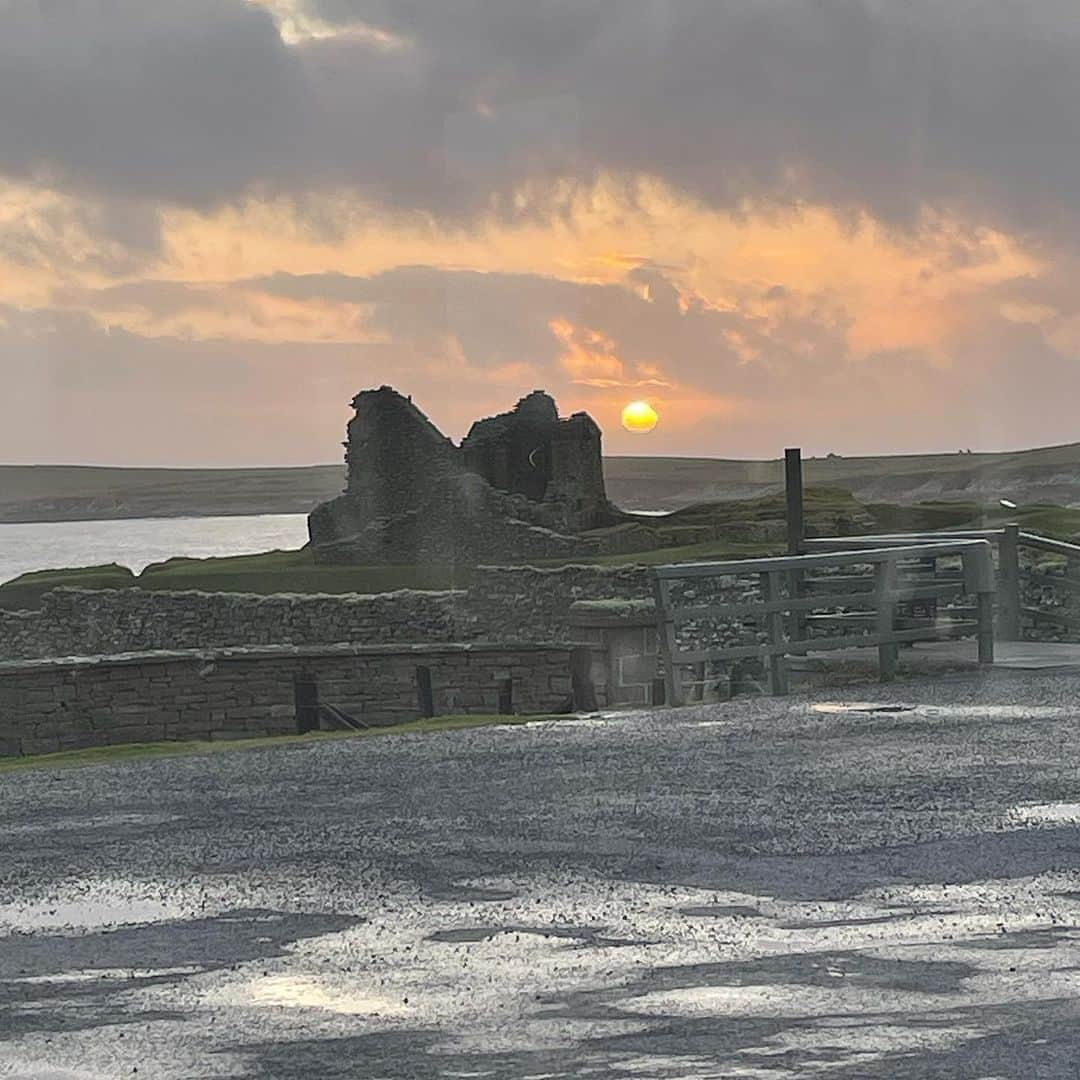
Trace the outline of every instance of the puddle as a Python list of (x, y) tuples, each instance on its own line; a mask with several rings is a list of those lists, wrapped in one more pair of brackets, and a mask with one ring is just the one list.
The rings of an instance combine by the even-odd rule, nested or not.
[(95, 982), (102, 980), (143, 980), (200, 974), (205, 970), (202, 966), (187, 965), (177, 967), (149, 968), (112, 968), (88, 969), (31, 976), (18, 976), (6, 981), (23, 985), (77, 984)]
[(1080, 824), (1080, 803), (1063, 803), (1020, 805), (1010, 808), (1007, 813), (1010, 820), (1018, 824), (1030, 826), (1072, 824)]
[(912, 916), (899, 914), (874, 917), (865, 917), (839, 918), (828, 920), (816, 921), (812, 919), (795, 919), (784, 922), (778, 923), (778, 928), (786, 930), (810, 930), (846, 927), (858, 927), (885, 924), (910, 918)]
[(607, 937), (602, 934), (603, 928), (563, 926), (535, 927), (522, 925), (510, 925), (502, 927), (467, 927), (439, 930), (427, 936), (425, 940), (437, 943), (473, 943), (491, 940), (502, 935), (528, 935), (545, 939), (574, 940), (590, 945), (612, 947), (642, 945), (648, 943), (628, 938)]
[(854, 713), (858, 714), (873, 713), (903, 713), (916, 711), (916, 706), (904, 704), (890, 704), (863, 702), (849, 703), (826, 702), (816, 704), (811, 706), (811, 711), (819, 713), (832, 714), (841, 714)]
[(280, 975), (262, 977), (236, 989), (242, 1001), (258, 1006), (320, 1010), (340, 1015), (384, 1017), (408, 1015), (410, 1009), (404, 1001), (365, 993), (350, 986), (312, 977)]
[(190, 912), (185, 906), (172, 900), (143, 897), (130, 897), (118, 896), (104, 891), (100, 894), (40, 902), (33, 904), (12, 904), (0, 905), (0, 931), (28, 932), (54, 930), (95, 930), (112, 927), (147, 924), (180, 919)]

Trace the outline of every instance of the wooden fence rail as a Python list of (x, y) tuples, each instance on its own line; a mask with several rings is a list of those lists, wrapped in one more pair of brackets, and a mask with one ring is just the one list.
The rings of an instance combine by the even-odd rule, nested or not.
[[(977, 638), (980, 664), (993, 662), (995, 573), (991, 545), (985, 537), (941, 539), (939, 535), (931, 542), (888, 543), (875, 548), (784, 557), (658, 566), (653, 571), (659, 639), (664, 663), (667, 701), (679, 705), (684, 699), (679, 671), (687, 666), (749, 658), (762, 659), (768, 670), (770, 693), (783, 695), (788, 689), (787, 656), (861, 646), (877, 646), (882, 679), (890, 679), (896, 671), (899, 643), (972, 635)], [(708, 618), (723, 620), (756, 620), (762, 624), (767, 640), (755, 645), (707, 646), (690, 649), (680, 647), (679, 627)], [(676, 582), (719, 578), (756, 576), (761, 599), (734, 603), (684, 604), (677, 600), (673, 587)], [(930, 600), (963, 594), (976, 596), (973, 620), (914, 627), (898, 625), (898, 606), (905, 601)], [(805, 638), (803, 615), (830, 607), (869, 606), (868, 632)], [(872, 566), (871, 588), (851, 591), (852, 575), (842, 575), (845, 587), (820, 595), (793, 595), (790, 583), (796, 576), (806, 585), (808, 572), (827, 571)], [(931, 581), (927, 576), (927, 562), (945, 556), (959, 558), (962, 568), (961, 580)], [(913, 585), (900, 580), (901, 563), (919, 560), (921, 575)], [(827, 577), (814, 582), (812, 588), (829, 588)]]
[(1022, 639), (1022, 620), (1025, 616), (1033, 622), (1053, 623), (1075, 632), (1080, 631), (1080, 623), (1075, 615), (1065, 615), (1051, 608), (1039, 608), (1023, 604), (1020, 553), (1023, 548), (1063, 557), (1067, 562), (1066, 574), (1062, 576), (1030, 571), (1022, 578), (1029, 583), (1080, 588), (1080, 545), (1021, 530), (1016, 523), (1001, 527), (981, 530), (957, 530), (928, 533), (893, 534), (852, 537), (807, 538), (802, 546), (809, 551), (854, 551), (887, 547), (902, 547), (919, 541), (936, 545), (963, 539), (985, 539), (997, 548), (996, 615), (996, 636), (1003, 641), (1018, 641)]

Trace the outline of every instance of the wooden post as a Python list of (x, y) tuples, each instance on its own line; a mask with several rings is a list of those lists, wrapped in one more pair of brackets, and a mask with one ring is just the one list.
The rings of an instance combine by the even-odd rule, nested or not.
[(963, 553), (963, 561), (965, 588), (968, 592), (976, 595), (978, 656), (979, 664), (991, 664), (994, 660), (994, 607), (996, 583), (992, 552), (988, 542), (982, 541)]
[(675, 658), (677, 647), (674, 622), (671, 616), (669, 601), (669, 585), (666, 579), (654, 574), (653, 578), (656, 618), (660, 652), (664, 664), (665, 696), (668, 705), (675, 706), (682, 705), (681, 686), (675, 667)]
[(787, 521), (788, 553), (792, 555), (802, 554), (805, 535), (803, 480), (801, 454), (801, 448), (787, 448), (785, 452), (785, 482)]
[(989, 665), (994, 663), (994, 604), (995, 594), (991, 592), (979, 592), (977, 596), (977, 621), (978, 661), (980, 665)]
[(882, 682), (890, 681), (895, 677), (898, 659), (898, 647), (891, 639), (895, 631), (897, 566), (895, 559), (887, 558), (877, 565), (875, 573), (875, 600), (877, 608), (877, 629), (880, 675)]
[(997, 600), (998, 604), (997, 633), (1000, 639), (1006, 641), (1021, 641), (1021, 611), (1019, 549), (1019, 527), (1016, 523), (1006, 525), (998, 546)]
[(595, 712), (598, 707), (596, 690), (591, 678), (592, 658), (592, 649), (588, 646), (576, 646), (571, 649), (571, 706), (574, 711)]
[[(767, 662), (769, 679), (769, 693), (775, 696), (787, 695), (789, 689), (788, 672), (786, 658), (782, 651), (770, 655)], [(782, 611), (768, 611), (765, 615), (765, 622), (770, 646), (778, 648), (784, 645), (784, 620)], [(780, 600), (779, 573), (766, 571), (759, 575), (760, 585), (763, 598), (767, 604)]]
[[(786, 448), (785, 453), (785, 481), (788, 555), (799, 555), (803, 553), (805, 536), (804, 492), (801, 453), (801, 448)], [(793, 612), (790, 619), (790, 635), (793, 640), (805, 640), (807, 633), (806, 612)], [(805, 596), (804, 575), (801, 570), (793, 570), (788, 576), (789, 597), (796, 599)]]

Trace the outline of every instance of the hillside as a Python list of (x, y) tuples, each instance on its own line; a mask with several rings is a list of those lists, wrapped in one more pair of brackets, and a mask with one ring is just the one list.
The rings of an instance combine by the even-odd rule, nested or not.
[[(297, 468), (227, 469), (138, 469), (83, 466), (0, 466), (0, 522), (15, 522), (309, 512), (314, 505), (340, 493), (344, 480), (342, 465)], [(1041, 503), (1080, 507), (1080, 443), (994, 454), (954, 454), (811, 458), (804, 461), (806, 484), (845, 488), (865, 503), (907, 503), (956, 500), (992, 502), (1004, 497), (1020, 504)], [(609, 496), (626, 509), (675, 509), (701, 502), (757, 497), (783, 488), (782, 461), (647, 457), (607, 457), (605, 465)]]
[[(1019, 504), (1040, 503), (1080, 507), (1080, 443), (993, 454), (890, 455), (869, 457), (830, 457), (804, 459), (805, 484), (845, 488), (862, 502), (912, 503), (961, 500), (984, 502), (1007, 498)], [(696, 502), (753, 497), (783, 488), (783, 466), (781, 460), (763, 461), (677, 458), (615, 457), (605, 460), (609, 496), (627, 508), (673, 509)]]

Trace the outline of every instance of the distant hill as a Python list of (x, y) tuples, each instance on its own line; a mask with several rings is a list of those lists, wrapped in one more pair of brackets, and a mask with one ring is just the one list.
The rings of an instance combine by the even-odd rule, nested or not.
[[(805, 484), (845, 488), (862, 502), (908, 504), (927, 501), (985, 501), (1005, 498), (1021, 504), (1038, 502), (1080, 507), (1080, 443), (1012, 452), (979, 454), (892, 455), (869, 457), (829, 457), (804, 459)], [(754, 497), (783, 488), (783, 461), (629, 457), (614, 457), (605, 459), (608, 494), (617, 503), (629, 509), (675, 509), (695, 502)]]
[(47, 466), (0, 466), (0, 523), (151, 517), (219, 516), (274, 513), (306, 513), (319, 503), (340, 493), (344, 483), (344, 467), (339, 465), (289, 468), (229, 469), (149, 469), (51, 465)]
[[(0, 466), (0, 522), (14, 522), (280, 513), (304, 513), (343, 490), (344, 470), (339, 464), (298, 468), (224, 469), (138, 469), (85, 466)], [(804, 461), (805, 483), (845, 488), (863, 502), (907, 504), (928, 501), (1009, 499), (1020, 504), (1037, 502), (1080, 507), (1080, 443), (994, 454), (948, 454), (810, 458)], [(756, 497), (783, 488), (782, 461), (647, 457), (609, 457), (604, 460), (608, 491), (614, 502), (627, 509), (671, 510), (701, 502)]]

